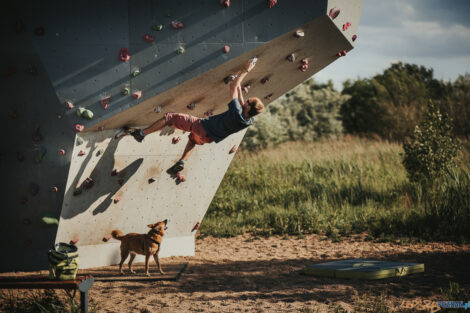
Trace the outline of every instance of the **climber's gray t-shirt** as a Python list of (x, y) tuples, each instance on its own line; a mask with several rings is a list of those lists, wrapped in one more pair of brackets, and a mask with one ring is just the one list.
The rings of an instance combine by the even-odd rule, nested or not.
[(253, 118), (247, 119), (244, 116), (242, 107), (236, 97), (227, 105), (229, 109), (225, 112), (217, 115), (211, 116), (202, 120), (202, 124), (208, 135), (211, 139), (217, 143), (221, 141), (230, 135), (239, 131), (253, 124), (254, 120)]

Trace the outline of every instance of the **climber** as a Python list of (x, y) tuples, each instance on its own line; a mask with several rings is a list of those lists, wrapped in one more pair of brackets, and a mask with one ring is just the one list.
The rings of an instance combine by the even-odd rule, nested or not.
[(218, 143), (230, 135), (235, 133), (253, 124), (254, 120), (253, 117), (264, 111), (264, 106), (260, 99), (255, 97), (250, 98), (245, 102), (243, 98), (241, 84), (246, 75), (253, 69), (258, 59), (254, 58), (249, 60), (241, 71), (236, 74), (233, 81), (230, 84), (230, 94), (231, 100), (228, 106), (229, 109), (223, 113), (203, 119), (186, 114), (176, 113), (166, 113), (163, 117), (144, 129), (125, 127), (118, 131), (115, 136), (116, 139), (129, 135), (133, 136), (138, 142), (142, 142), (146, 135), (160, 130), (167, 126), (171, 126), (186, 131), (190, 132), (189, 139), (182, 156), (167, 172), (171, 175), (175, 175), (184, 169), (184, 163), (194, 150), (196, 145), (214, 142)]

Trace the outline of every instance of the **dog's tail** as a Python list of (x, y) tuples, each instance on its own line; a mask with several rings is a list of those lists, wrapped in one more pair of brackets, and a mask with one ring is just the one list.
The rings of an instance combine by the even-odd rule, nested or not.
[(122, 232), (118, 230), (113, 230), (111, 234), (114, 239), (121, 240), (124, 236)]

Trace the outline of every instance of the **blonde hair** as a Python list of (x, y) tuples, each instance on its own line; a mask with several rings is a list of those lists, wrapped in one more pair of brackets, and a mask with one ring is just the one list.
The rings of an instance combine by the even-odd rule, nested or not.
[(248, 115), (251, 117), (255, 116), (263, 112), (264, 108), (264, 105), (259, 98), (255, 97), (253, 97), (248, 99), (248, 104), (250, 107), (249, 112), (248, 110)]

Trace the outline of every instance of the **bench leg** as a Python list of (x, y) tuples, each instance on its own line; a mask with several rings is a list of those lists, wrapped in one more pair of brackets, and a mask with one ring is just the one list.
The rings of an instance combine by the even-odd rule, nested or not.
[(82, 292), (81, 290), (80, 294), (81, 308), (81, 313), (88, 313), (88, 291), (87, 291)]

